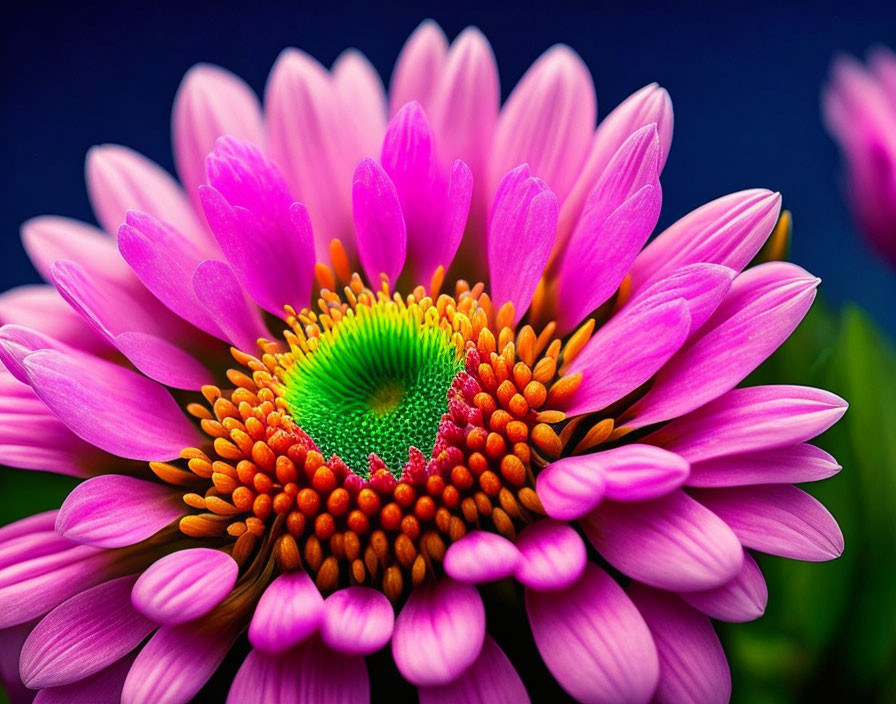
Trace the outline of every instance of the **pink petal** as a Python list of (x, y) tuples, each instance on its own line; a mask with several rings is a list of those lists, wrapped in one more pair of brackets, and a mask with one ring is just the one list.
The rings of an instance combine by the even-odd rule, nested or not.
[(355, 128), (359, 133), (365, 156), (372, 157), (378, 153), (384, 132), (387, 118), (386, 97), (382, 82), (375, 68), (362, 53), (354, 49), (348, 49), (341, 54), (332, 65), (332, 74), (334, 85), (345, 103), (351, 105)]
[(153, 535), (185, 513), (178, 492), (169, 486), (127, 476), (110, 474), (92, 478), (80, 484), (69, 494), (59, 511), (56, 522), (56, 529), (59, 534), (78, 543), (107, 548), (132, 545)]
[(826, 452), (812, 445), (800, 444), (793, 446), (710, 459), (693, 464), (686, 485), (697, 487), (721, 487), (760, 484), (809, 482), (827, 478), (839, 472), (841, 468), (834, 458)]
[(118, 334), (114, 340), (117, 347), (134, 365), (137, 369), (150, 378), (161, 383), (174, 388), (196, 391), (205, 385), (214, 383), (214, 378), (209, 370), (193, 356), (168, 340), (148, 333), (133, 331)]
[(161, 701), (167, 704), (186, 704), (191, 701), (217, 669), (232, 646), (237, 634), (205, 627), (200, 623), (161, 627), (139, 653), (126, 678), (121, 697), (121, 704), (153, 704)]
[(69, 684), (40, 690), (34, 700), (35, 704), (113, 704), (120, 701), (121, 694), (125, 679), (133, 662), (134, 656), (126, 656), (97, 673), (75, 682)]
[(540, 179), (531, 177), (528, 165), (523, 165), (509, 172), (500, 182), (491, 211), (488, 232), (488, 256), (490, 279), (490, 290), (493, 301), (497, 308), (509, 301), (514, 305), (516, 324), (528, 309), (549, 257), (557, 227), (558, 207), (557, 198)]
[(280, 575), (266, 588), (256, 608), (249, 627), (249, 640), (255, 648), (272, 653), (282, 653), (300, 643), (316, 632), (324, 617), (324, 601), (313, 581), (305, 572), (295, 572)]
[(640, 614), (616, 582), (606, 572), (590, 562), (580, 580), (562, 592), (526, 591), (526, 606), (536, 644), (547, 667), (565, 690), (578, 701), (590, 704), (647, 704), (655, 688), (659, 670), (656, 650), (649, 631)]
[(359, 257), (370, 282), (379, 282), (381, 274), (385, 274), (391, 283), (396, 282), (404, 264), (407, 251), (407, 232), (396, 189), (382, 167), (371, 159), (363, 159), (355, 171), (353, 185), (353, 209)]
[(613, 295), (655, 226), (660, 212), (662, 198), (659, 180), (659, 139), (656, 126), (651, 124), (640, 129), (623, 143), (589, 196), (576, 226), (566, 245), (558, 278), (558, 297), (563, 303), (559, 310), (558, 324), (562, 330), (568, 331)]
[(845, 412), (847, 405), (842, 399), (826, 391), (809, 387), (779, 385), (735, 389), (697, 410), (666, 425), (646, 438), (645, 442), (658, 445), (677, 453), (692, 463), (723, 456), (784, 447), (804, 442), (818, 435), (835, 423)]
[(321, 639), (329, 647), (342, 653), (353, 655), (365, 655), (373, 653), (385, 646), (390, 640), (393, 630), (395, 617), (392, 605), (382, 592), (368, 587), (360, 586), (352, 586), (337, 591), (329, 596), (324, 603), (324, 615), (320, 630)]
[(392, 641), (392, 654), (398, 669), (406, 680), (418, 686), (429, 686), (446, 684), (454, 680), (476, 660), (481, 650), (485, 634), (485, 615), (483, 603), (475, 587), (444, 578), (434, 585), (419, 587), (412, 592), (396, 621)]
[(475, 530), (466, 534), (459, 540), (451, 544), (446, 552), (443, 563), (446, 574), (456, 581), (474, 584), (501, 579), (511, 576), (519, 563), (521, 556), (515, 545), (498, 534), (486, 531)]
[(624, 141), (644, 126), (655, 124), (659, 137), (659, 171), (664, 165), (672, 142), (673, 114), (671, 101), (666, 90), (653, 83), (631, 95), (602, 120), (594, 136), (591, 149), (572, 190), (561, 208), (559, 232), (563, 243), (572, 231), (582, 211), (586, 198)]
[(682, 599), (707, 615), (718, 620), (733, 622), (744, 622), (757, 619), (764, 614), (768, 599), (768, 590), (760, 568), (752, 557), (745, 551), (742, 571), (728, 582), (720, 587), (702, 591), (678, 593)]
[(228, 695), (226, 704), (370, 704), (370, 688), (366, 665), (363, 657), (346, 655), (327, 649), (319, 640), (315, 639), (308, 643), (281, 655), (272, 655), (256, 650), (251, 651), (237, 673)]
[(307, 305), (310, 295), (314, 264), (314, 242), (310, 219), (304, 207), (294, 203), (285, 181), (278, 168), (253, 144), (222, 136), (207, 161), (209, 186), (200, 189), (202, 203), (210, 225), (225, 255), (245, 288), (262, 307), (276, 315), (283, 315), (283, 306), (289, 304), (299, 309)]
[(178, 457), (181, 450), (199, 444), (198, 432), (180, 409), (177, 403), (163, 387), (134, 372), (97, 358), (73, 357), (51, 350), (42, 350), (28, 355), (23, 364), (35, 393), (76, 435), (110, 453), (130, 459), (164, 461)]
[(834, 518), (820, 502), (800, 489), (788, 484), (774, 484), (718, 489), (695, 490), (695, 497), (728, 524), (745, 547), (788, 558), (810, 561), (827, 561), (840, 556), (844, 547), (843, 535)]
[(528, 163), (534, 175), (544, 180), (561, 202), (565, 200), (580, 170), (594, 130), (596, 117), (596, 100), (591, 76), (581, 59), (568, 46), (556, 45), (544, 53), (529, 69), (511, 93), (500, 114), (490, 157), (490, 191), (494, 189), (503, 174), (523, 163)]
[(635, 421), (626, 420), (625, 425), (641, 427), (682, 415), (727, 392), (740, 382), (786, 340), (803, 318), (814, 300), (818, 280), (797, 266), (783, 262), (771, 262), (753, 268), (737, 277), (725, 299), (697, 335), (693, 338), (665, 365), (648, 393), (626, 413)]
[(596, 549), (614, 567), (634, 579), (659, 588), (677, 591), (694, 591), (716, 587), (732, 579), (742, 568), (743, 552), (735, 534), (720, 518), (678, 489), (659, 499), (636, 503), (620, 503), (605, 501), (581, 522), (585, 532)]
[(24, 358), (36, 350), (48, 349), (77, 354), (72, 349), (49, 336), (35, 330), (16, 325), (3, 325), (0, 329), (0, 361), (18, 382), (28, 384), (28, 377), (23, 365)]
[(585, 515), (598, 505), (605, 493), (606, 483), (604, 475), (600, 468), (600, 458), (604, 453), (563, 458), (551, 464), (539, 473), (536, 479), (536, 492), (547, 514), (555, 519), (572, 520)]
[(86, 170), (88, 194), (98, 221), (105, 230), (114, 236), (125, 221), (127, 212), (133, 210), (145, 212), (152, 217), (164, 220), (180, 232), (196, 247), (207, 254), (215, 251), (213, 239), (196, 215), (187, 196), (173, 178), (160, 167), (145, 157), (126, 147), (108, 144), (91, 148), (87, 155)]
[(554, 590), (565, 589), (578, 580), (584, 571), (587, 560), (585, 545), (578, 533), (567, 523), (547, 518), (534, 522), (523, 528), (516, 542), (521, 558), (514, 575), (517, 580), (531, 589), (544, 590)]
[(26, 623), (14, 627), (0, 630), (0, 689), (10, 704), (29, 704), (34, 700), (37, 693), (29, 689), (23, 684), (19, 671), (19, 664), (21, 649), (24, 642), (34, 625), (33, 623)]
[(448, 43), (443, 31), (435, 21), (427, 19), (418, 26), (406, 42), (400, 53), (393, 72), (389, 92), (390, 114), (394, 114), (407, 103), (417, 100), (425, 109), (430, 106), (431, 98), (445, 62), (448, 49)]
[(773, 229), (780, 211), (781, 195), (762, 189), (755, 189), (731, 194), (710, 202), (679, 220), (654, 239), (637, 258), (630, 272), (633, 291), (673, 270), (692, 263), (717, 263), (739, 272), (754, 257)]
[(201, 212), (198, 187), (206, 182), (205, 158), (213, 150), (216, 139), (226, 134), (257, 144), (262, 144), (263, 136), (261, 108), (258, 99), (250, 87), (241, 79), (225, 69), (209, 64), (197, 64), (186, 73), (175, 97), (172, 118), (173, 147), (177, 171), (196, 212)]
[(207, 548), (188, 548), (170, 554), (158, 560), (146, 569), (135, 584), (132, 594), (132, 601), (135, 608), (148, 618), (162, 625), (175, 625), (188, 622), (206, 614), (223, 600), (234, 588), (240, 567), (227, 553)]
[(432, 687), (420, 687), (419, 692), (419, 704), (529, 704), (530, 700), (523, 684), (513, 665), (497, 644), (490, 636), (486, 635), (482, 650), (476, 661), (455, 681), (445, 685)]
[(205, 260), (198, 265), (192, 275), (192, 286), (194, 294), (213, 322), (232, 345), (241, 350), (251, 352), (256, 351), (258, 338), (270, 339), (270, 334), (262, 319), (261, 312), (253, 302), (249, 301), (243, 289), (229, 264), (215, 260)]
[(660, 676), (655, 698), (657, 704), (728, 704), (731, 694), (731, 678), (725, 654), (709, 619), (685, 604), (674, 595), (654, 590), (634, 583), (627, 591), (650, 628), (660, 660)]
[(63, 685), (79, 680), (100, 671), (124, 656), (141, 642), (155, 628), (154, 624), (134, 610), (130, 601), (130, 592), (136, 580), (135, 575), (112, 580), (86, 590), (59, 605), (36, 626), (24, 644), (20, 666), (23, 682), (32, 689)]

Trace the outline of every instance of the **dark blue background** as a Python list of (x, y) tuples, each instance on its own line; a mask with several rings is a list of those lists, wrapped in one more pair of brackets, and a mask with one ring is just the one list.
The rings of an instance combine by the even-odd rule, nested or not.
[(83, 180), (83, 155), (93, 143), (116, 142), (131, 146), (171, 169), (169, 122), (171, 101), (183, 72), (197, 60), (219, 63), (243, 76), (259, 92), (278, 52), (287, 45), (299, 46), (328, 64), (347, 46), (360, 47), (387, 78), (401, 44), (423, 17), (434, 16), (452, 38), (467, 24), (477, 24), (491, 40), (498, 60), (505, 95), (533, 59), (554, 42), (567, 42), (582, 55), (595, 77), (601, 115), (640, 86), (655, 80), (671, 91), (676, 117), (674, 145), (664, 176), (664, 225), (713, 197), (746, 187), (763, 186), (781, 191), (795, 221), (794, 259), (824, 279), (823, 293), (835, 303), (853, 299), (869, 309), (891, 332), (896, 332), (896, 277), (874, 258), (855, 232), (840, 196), (838, 154), (819, 123), (818, 96), (832, 55), (840, 49), (860, 53), (876, 41), (896, 46), (896, 2), (698, 4), (694, 3), (592, 3), (568, 7), (558, 2), (494, 4), (458, 1), (437, 5), (392, 3), (380, 8), (371, 3), (275, 3), (264, 5), (195, 1), (186, 3), (23, 3), (3, 17), (0, 92), (0, 164), (4, 181), (0, 197), (0, 288), (38, 280), (17, 241), (18, 224), (35, 214), (56, 213), (92, 221)]

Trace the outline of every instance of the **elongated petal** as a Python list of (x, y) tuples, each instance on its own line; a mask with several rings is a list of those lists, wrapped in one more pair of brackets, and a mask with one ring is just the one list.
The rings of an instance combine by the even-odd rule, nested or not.
[(97, 547), (120, 547), (136, 543), (149, 537), (183, 515), (184, 509), (177, 492), (169, 486), (121, 475), (102, 475), (88, 480), (77, 486), (68, 496), (59, 511), (56, 522), (56, 532), (73, 541)]
[(516, 542), (521, 558), (514, 575), (517, 580), (528, 587), (540, 590), (555, 590), (564, 589), (579, 579), (583, 572), (587, 561), (585, 545), (578, 533), (567, 523), (547, 518), (531, 523), (522, 530)]
[(841, 468), (833, 457), (819, 448), (806, 444), (799, 444), (795, 446), (715, 458), (693, 464), (686, 485), (697, 487), (720, 487), (780, 483), (797, 483), (821, 480), (836, 474)]
[(553, 518), (563, 520), (571, 520), (582, 517), (592, 510), (602, 499), (606, 490), (606, 481), (603, 473), (600, 469), (600, 456), (607, 453), (564, 458), (553, 463), (538, 474), (536, 481), (537, 494), (543, 505), (547, 514)]
[(173, 178), (159, 166), (136, 152), (126, 147), (108, 144), (91, 148), (87, 155), (86, 170), (88, 193), (97, 219), (105, 230), (114, 236), (125, 221), (127, 212), (133, 210), (141, 211), (169, 223), (202, 252), (214, 253), (214, 242), (209, 232), (200, 222), (187, 196)]
[(425, 108), (429, 107), (431, 98), (438, 81), (433, 80), (440, 76), (445, 62), (448, 49), (448, 42), (443, 31), (435, 21), (428, 19), (422, 22), (410, 36), (401, 51), (393, 71), (389, 92), (390, 114), (395, 114), (401, 107), (410, 102), (417, 101)]
[(82, 350), (107, 353), (112, 348), (108, 341), (94, 331), (80, 314), (64, 300), (52, 285), (27, 285), (9, 289), (0, 295), (0, 323), (22, 325), (52, 335), (56, 340)]
[(657, 704), (727, 704), (731, 694), (731, 680), (728, 664), (720, 642), (708, 618), (684, 603), (674, 595), (652, 589), (635, 583), (627, 591), (650, 628), (660, 660), (660, 676), (655, 698)]
[(209, 64), (197, 64), (186, 73), (175, 97), (172, 118), (172, 131), (174, 154), (178, 173), (196, 212), (201, 212), (198, 187), (206, 182), (205, 158), (213, 149), (217, 138), (228, 135), (262, 145), (263, 135), (261, 108), (257, 96), (243, 80), (225, 69)]
[(743, 566), (740, 573), (724, 585), (709, 590), (678, 593), (681, 598), (695, 608), (715, 619), (732, 622), (744, 622), (756, 619), (764, 614), (768, 598), (768, 590), (760, 568), (752, 557), (745, 551)]
[(561, 202), (565, 199), (578, 175), (594, 130), (596, 117), (596, 100), (591, 76), (579, 56), (566, 46), (555, 45), (535, 61), (511, 93), (501, 112), (495, 134), (490, 160), (490, 181), (492, 191), (504, 173), (523, 163), (528, 163), (534, 175), (544, 180)]
[(34, 704), (114, 704), (120, 701), (121, 694), (125, 679), (133, 662), (134, 656), (126, 656), (102, 670), (81, 680), (68, 684), (40, 690), (34, 700)]
[(137, 646), (155, 628), (154, 624), (133, 609), (129, 596), (137, 577), (131, 576), (112, 580), (86, 590), (59, 605), (37, 625), (26, 641), (22, 652), (20, 668), (24, 683), (34, 689), (68, 684), (98, 672), (116, 661)]
[(844, 544), (843, 536), (833, 516), (813, 497), (792, 485), (776, 484), (726, 488), (696, 490), (695, 497), (728, 524), (745, 547), (789, 558), (810, 561), (826, 561), (836, 558), (843, 552)]
[(475, 584), (505, 578), (513, 574), (520, 561), (520, 554), (515, 545), (505, 538), (493, 532), (476, 530), (465, 535), (459, 540), (451, 544), (446, 552), (443, 564), (446, 574), (460, 582)]
[(529, 704), (530, 700), (523, 684), (511, 662), (491, 637), (486, 635), (482, 650), (476, 661), (464, 672), (463, 676), (449, 684), (435, 687), (420, 687), (419, 692), (419, 704)]
[(321, 638), (327, 646), (342, 653), (354, 655), (365, 655), (375, 652), (386, 645), (391, 637), (395, 619), (392, 605), (382, 592), (368, 587), (352, 586), (335, 592), (325, 600), (324, 615), (320, 632)]
[(638, 611), (617, 583), (606, 572), (590, 562), (580, 580), (562, 592), (544, 592), (528, 589), (526, 593), (526, 606), (536, 644), (547, 667), (565, 690), (578, 701), (590, 704), (648, 704), (657, 682), (659, 671), (656, 649), (647, 626)]
[(743, 551), (735, 534), (718, 516), (678, 489), (659, 499), (636, 503), (620, 503), (605, 501), (582, 521), (582, 526), (593, 545), (610, 564), (632, 578), (659, 588), (677, 591), (692, 591), (716, 587), (732, 579), (742, 569)]
[(492, 299), (498, 307), (509, 301), (514, 305), (516, 323), (527, 311), (550, 254), (557, 226), (558, 204), (556, 197), (541, 179), (533, 178), (526, 164), (509, 172), (500, 182), (491, 213), (488, 234), (488, 256)]
[(236, 634), (202, 626), (201, 622), (174, 626), (162, 626), (139, 653), (126, 678), (121, 697), (122, 704), (154, 704), (160, 702), (168, 704), (187, 704), (199, 692), (221, 663), (233, 644)]
[(210, 225), (224, 253), (244, 287), (263, 308), (276, 315), (283, 315), (283, 306), (289, 304), (298, 309), (306, 305), (310, 295), (314, 261), (314, 251), (311, 221), (305, 208), (293, 202), (285, 181), (278, 168), (254, 145), (228, 137), (219, 139), (207, 162), (209, 186), (200, 189), (202, 204)]
[(280, 575), (267, 587), (258, 604), (249, 627), (249, 639), (254, 647), (267, 652), (276, 653), (284, 652), (305, 640), (317, 630), (324, 616), (324, 601), (310, 577), (304, 571)]
[(414, 590), (396, 620), (392, 643), (392, 653), (397, 667), (406, 680), (418, 686), (429, 686), (446, 684), (454, 680), (475, 661), (481, 650), (485, 634), (485, 615), (483, 603), (475, 587), (444, 578), (434, 585), (420, 587)]
[(783, 262), (771, 262), (753, 268), (735, 280), (728, 295), (696, 337), (691, 339), (679, 353), (665, 365), (648, 393), (634, 405), (627, 415), (635, 420), (625, 420), (626, 425), (641, 427), (682, 415), (727, 392), (743, 379), (787, 339), (806, 314), (814, 299), (818, 280), (797, 266)]
[(387, 116), (386, 97), (382, 82), (375, 68), (363, 54), (355, 49), (349, 49), (341, 53), (332, 66), (331, 72), (334, 84), (344, 103), (352, 106), (353, 121), (360, 138), (364, 155), (368, 157), (375, 156), (378, 152), (385, 129)]
[(134, 372), (97, 358), (72, 358), (54, 350), (43, 350), (30, 354), (23, 363), (31, 384), (39, 398), (79, 437), (113, 454), (130, 459), (164, 461), (178, 457), (181, 449), (193, 446), (199, 441), (197, 432), (168, 392), (161, 386)]
[(371, 159), (363, 159), (355, 171), (353, 185), (353, 210), (359, 256), (370, 281), (379, 281), (380, 274), (386, 274), (390, 282), (395, 282), (404, 265), (407, 251), (407, 232), (397, 193), (393, 184), (381, 166)]
[(260, 310), (248, 299), (233, 270), (228, 263), (216, 260), (205, 260), (198, 265), (192, 275), (192, 288), (196, 297), (212, 321), (230, 343), (242, 351), (254, 351), (257, 346), (257, 340), (262, 337), (269, 339), (270, 335), (263, 321)]
[(135, 331), (118, 334), (114, 339), (116, 345), (138, 370), (153, 380), (174, 388), (197, 391), (207, 384), (213, 383), (214, 378), (209, 370), (192, 355), (168, 340), (153, 334)]
[(707, 459), (762, 450), (768, 450), (797, 444), (815, 437), (831, 426), (845, 413), (848, 404), (842, 399), (826, 391), (803, 386), (771, 385), (735, 389), (701, 408), (666, 425), (646, 438), (645, 442), (661, 446), (679, 454), (693, 464)]
[(739, 272), (754, 257), (774, 227), (780, 211), (781, 195), (762, 189), (755, 189), (732, 194), (710, 202), (679, 220), (654, 239), (637, 258), (630, 271), (633, 291), (683, 265), (701, 262), (720, 264)]
[(207, 613), (224, 599), (234, 586), (239, 570), (237, 563), (226, 553), (208, 548), (193, 548), (175, 552), (162, 558), (154, 563), (140, 576), (132, 591), (132, 601), (136, 609), (155, 622), (164, 625), (175, 625), (193, 620)]

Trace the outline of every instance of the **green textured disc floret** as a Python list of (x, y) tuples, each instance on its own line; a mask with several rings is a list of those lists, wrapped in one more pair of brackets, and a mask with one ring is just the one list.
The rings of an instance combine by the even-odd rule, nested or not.
[(295, 421), (315, 442), (326, 458), (337, 454), (354, 473), (367, 477), (369, 469), (369, 454), (376, 453), (396, 476), (400, 475), (412, 446), (420, 449), (428, 458), (433, 448), (440, 420), (447, 409), (447, 394), (455, 375), (464, 367), (459, 352), (448, 334), (431, 319), (426, 322), (418, 307), (400, 308), (391, 302), (379, 303), (372, 307), (363, 305), (348, 313), (333, 329), (322, 337), (316, 350), (300, 358), (290, 367), (284, 380), (286, 389), (285, 400)]

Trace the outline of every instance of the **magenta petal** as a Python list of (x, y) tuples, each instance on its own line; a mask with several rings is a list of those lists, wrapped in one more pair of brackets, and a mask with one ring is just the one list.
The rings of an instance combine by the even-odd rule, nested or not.
[(596, 332), (570, 365), (567, 374), (584, 373), (583, 381), (563, 409), (568, 415), (579, 415), (599, 410), (622, 398), (649, 380), (683, 345), (691, 328), (691, 321), (687, 302), (681, 298), (653, 306), (652, 302), (616, 316)]
[(230, 265), (217, 260), (205, 260), (198, 265), (192, 276), (192, 288), (197, 298), (215, 324), (234, 347), (249, 352), (257, 349), (257, 339), (270, 337), (259, 310), (246, 296)]
[(154, 629), (155, 625), (132, 608), (129, 594), (137, 578), (133, 575), (109, 581), (86, 590), (59, 605), (38, 624), (29, 636), (23, 647), (20, 666), (23, 682), (29, 687), (35, 689), (67, 684), (86, 677), (100, 671), (132, 650)]
[(655, 641), (660, 663), (660, 675), (655, 700), (658, 704), (728, 704), (731, 694), (731, 680), (727, 659), (709, 618), (689, 607), (674, 595), (654, 590), (634, 583), (627, 591), (648, 625)]
[(759, 484), (796, 483), (815, 481), (827, 478), (839, 472), (841, 467), (831, 455), (817, 447), (805, 443), (792, 446), (715, 458), (693, 464), (686, 485), (696, 487), (720, 487)]
[(146, 569), (135, 584), (132, 594), (133, 606), (144, 615), (159, 624), (172, 625), (188, 622), (206, 614), (226, 597), (235, 585), (239, 570), (237, 563), (226, 552), (205, 548), (190, 548), (172, 553), (158, 560)]
[(103, 475), (88, 480), (75, 487), (65, 500), (57, 515), (56, 528), (58, 533), (73, 541), (97, 547), (120, 547), (134, 544), (151, 536), (183, 515), (185, 511), (178, 492), (169, 486), (122, 475)]
[(5, 701), (14, 704), (30, 704), (35, 698), (36, 692), (27, 688), (22, 681), (19, 669), (20, 655), (23, 643), (34, 626), (34, 623), (25, 623), (20, 625), (0, 630), (0, 689), (6, 697)]
[(429, 107), (431, 97), (437, 84), (436, 78), (440, 76), (445, 62), (448, 49), (448, 42), (443, 31), (435, 21), (428, 19), (422, 22), (409, 37), (400, 53), (393, 72), (389, 92), (389, 102), (390, 114), (394, 114), (405, 104), (416, 100), (425, 108)]
[(797, 266), (783, 262), (771, 262), (750, 269), (735, 280), (728, 295), (704, 326), (661, 371), (648, 393), (633, 406), (629, 413), (636, 420), (625, 424), (641, 427), (682, 415), (725, 393), (741, 381), (787, 339), (805, 315), (813, 301), (818, 280)]
[(385, 274), (393, 285), (404, 266), (407, 246), (407, 235), (405, 223), (397, 193), (394, 186), (382, 167), (370, 158), (361, 161), (355, 171), (353, 185), (353, 209), (357, 240), (358, 254), (370, 282), (379, 282), (381, 274)]
[(178, 173), (196, 211), (200, 211), (198, 187), (206, 182), (205, 158), (213, 149), (217, 138), (228, 134), (260, 145), (263, 138), (261, 107), (257, 98), (250, 87), (238, 77), (226, 70), (210, 64), (197, 64), (186, 73), (175, 97), (172, 118), (172, 131), (174, 154)]
[(735, 389), (699, 409), (666, 425), (646, 438), (645, 442), (659, 445), (679, 454), (693, 464), (711, 458), (783, 447), (801, 443), (818, 435), (835, 423), (845, 412), (847, 405), (842, 399), (826, 391), (809, 387), (779, 385)]
[(164, 461), (178, 457), (182, 449), (199, 443), (198, 433), (166, 389), (137, 373), (97, 358), (74, 357), (50, 350), (31, 353), (23, 363), (35, 393), (76, 435), (110, 453), (130, 459)]
[(126, 678), (121, 697), (121, 704), (153, 704), (161, 701), (167, 704), (186, 704), (191, 701), (217, 669), (232, 646), (236, 637), (236, 633), (224, 632), (203, 626), (199, 623), (176, 626), (162, 626), (139, 653)]
[(695, 497), (728, 524), (745, 547), (788, 558), (810, 561), (827, 561), (840, 556), (844, 548), (843, 536), (834, 518), (820, 502), (802, 490), (787, 484), (775, 484), (715, 489), (695, 490)]
[(461, 582), (474, 584), (506, 578), (512, 575), (520, 560), (519, 552), (513, 543), (499, 535), (488, 531), (475, 530), (465, 535), (459, 540), (451, 544), (446, 552), (443, 563), (445, 571), (451, 578)]
[(337, 91), (345, 103), (352, 106), (353, 123), (358, 133), (365, 155), (372, 156), (378, 152), (384, 131), (387, 117), (386, 97), (381, 78), (372, 64), (361, 52), (355, 49), (347, 49), (340, 54), (331, 66), (332, 80)]
[(32, 329), (17, 325), (3, 325), (0, 329), (0, 361), (13, 376), (21, 383), (28, 384), (27, 373), (23, 365), (24, 359), (31, 353), (38, 350), (49, 349), (70, 353), (72, 349), (47, 335)]
[(768, 597), (768, 590), (760, 568), (752, 557), (745, 551), (742, 571), (728, 582), (720, 587), (702, 591), (678, 593), (680, 597), (692, 606), (715, 619), (731, 622), (744, 622), (757, 619), (765, 613)]
[(266, 588), (256, 608), (249, 627), (249, 639), (254, 647), (265, 652), (278, 653), (284, 652), (305, 640), (318, 630), (324, 615), (324, 600), (311, 578), (304, 571), (280, 575)]
[(578, 701), (590, 704), (648, 704), (655, 689), (659, 671), (656, 649), (647, 626), (638, 611), (617, 583), (604, 570), (589, 562), (582, 577), (574, 584), (562, 592), (544, 592), (526, 589), (526, 606), (537, 647), (546, 665), (563, 688)]
[(572, 520), (585, 515), (598, 505), (605, 493), (606, 485), (604, 475), (600, 468), (600, 458), (604, 453), (563, 458), (549, 465), (539, 473), (536, 479), (536, 492), (547, 514), (555, 519)]
[(207, 162), (209, 186), (200, 188), (201, 201), (210, 225), (224, 253), (244, 287), (263, 308), (276, 315), (283, 315), (283, 306), (289, 304), (300, 310), (309, 301), (315, 259), (311, 221), (304, 206), (294, 205), (285, 181), (276, 165), (254, 145), (228, 137), (221, 137)]
[(482, 650), (476, 661), (456, 680), (446, 685), (419, 688), (419, 704), (529, 704), (530, 700), (524, 685), (511, 662), (491, 637), (486, 635)]
[(556, 198), (541, 179), (533, 178), (527, 165), (522, 165), (506, 174), (498, 186), (491, 212), (488, 231), (488, 257), (492, 300), (497, 308), (509, 301), (514, 305), (515, 322), (519, 322), (528, 309), (550, 254), (556, 232), (559, 205)]
[(207, 368), (193, 356), (168, 340), (158, 336), (142, 332), (132, 331), (121, 333), (115, 337), (115, 344), (124, 355), (133, 363), (135, 367), (148, 377), (169, 387), (197, 391), (205, 385), (213, 383), (214, 378)]
[(773, 229), (780, 211), (781, 195), (762, 189), (754, 189), (728, 195), (711, 202), (683, 217), (654, 239), (636, 259), (630, 271), (633, 291), (680, 267), (699, 262), (720, 264), (739, 272), (754, 257)]
[(114, 704), (120, 701), (121, 694), (125, 679), (133, 662), (134, 656), (126, 656), (97, 673), (75, 682), (69, 684), (40, 690), (34, 700), (35, 704)]
[(661, 498), (637, 503), (620, 503), (605, 501), (581, 522), (585, 532), (596, 549), (611, 565), (632, 578), (659, 588), (677, 591), (692, 591), (716, 587), (732, 579), (742, 568), (743, 551), (737, 537), (722, 519), (679, 489)]
[(454, 680), (475, 661), (481, 650), (485, 634), (485, 615), (483, 603), (475, 587), (444, 578), (434, 585), (419, 587), (412, 592), (396, 621), (392, 641), (392, 653), (397, 667), (406, 680), (418, 686), (429, 686), (446, 684)]
[(368, 587), (360, 586), (353, 586), (336, 591), (324, 601), (324, 615), (320, 630), (320, 636), (324, 643), (334, 650), (351, 655), (366, 655), (377, 651), (388, 643), (392, 635), (395, 617), (392, 605), (382, 592)]
[(578, 533), (567, 523), (547, 518), (531, 523), (522, 530), (516, 542), (521, 558), (514, 575), (517, 580), (528, 587), (539, 590), (554, 590), (565, 589), (578, 580), (584, 570), (587, 561), (585, 545)]

